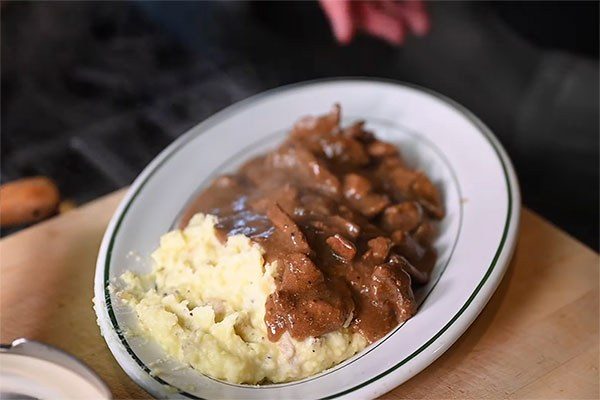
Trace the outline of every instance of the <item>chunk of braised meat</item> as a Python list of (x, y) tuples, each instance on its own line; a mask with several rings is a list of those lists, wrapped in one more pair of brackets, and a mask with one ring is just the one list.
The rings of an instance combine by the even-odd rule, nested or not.
[(335, 210), (336, 206), (336, 202), (331, 199), (332, 198), (325, 197), (316, 193), (306, 193), (301, 196), (299, 200), (302, 208), (305, 214), (308, 213), (312, 214), (316, 216), (322, 216), (331, 215)]
[[(339, 215), (336, 215), (326, 218), (326, 222), (332, 226), (336, 226), (342, 229), (349, 237), (355, 238), (359, 236), (361, 232), (361, 227), (356, 223), (356, 219), (350, 220), (343, 217)], [(341, 206), (339, 211), (342, 211)]]
[(291, 336), (297, 339), (302, 339), (312, 335), (317, 336), (342, 327), (351, 316), (354, 309), (354, 305), (349, 289), (344, 283), (333, 280), (326, 281), (322, 272), (306, 254), (300, 253), (291, 253), (282, 257), (281, 261), (279, 283), (276, 291), (267, 298), (265, 319), (270, 339), (276, 341), (285, 330), (289, 331)]
[(400, 154), (399, 153), (397, 147), (390, 143), (384, 142), (377, 140), (375, 140), (367, 146), (367, 153), (371, 156), (375, 158), (396, 157)]
[[(348, 222), (358, 228), (363, 239), (369, 239), (374, 238), (383, 234), (383, 231), (373, 223), (376, 221), (372, 221), (361, 213), (350, 208), (343, 204), (340, 204), (337, 210), (338, 214), (338, 220), (345, 222), (346, 226), (349, 226)], [(348, 235), (354, 237), (354, 234)]]
[(267, 212), (267, 216), (277, 230), (287, 238), (287, 244), (293, 251), (302, 253), (309, 254), (311, 250), (309, 245), (304, 235), (298, 226), (285, 211), (283, 211), (279, 205), (275, 203), (268, 208)]
[(303, 117), (297, 122), (293, 126), (290, 136), (297, 139), (303, 139), (309, 136), (318, 136), (326, 134), (338, 129), (341, 115), (341, 108), (339, 104), (334, 104), (331, 111), (327, 114), (320, 116), (307, 116)]
[(403, 201), (412, 197), (411, 187), (416, 177), (416, 173), (415, 172), (403, 167), (396, 167), (388, 171), (380, 168), (381, 175), (380, 179), (382, 183), (391, 194), (396, 201)]
[(338, 179), (327, 167), (324, 162), (320, 160), (304, 147), (298, 143), (294, 142), (288, 142), (267, 157), (267, 164), (270, 168), (281, 169), (285, 171), (288, 175), (288, 180), (296, 181), (300, 185), (317, 191), (325, 195), (336, 197), (341, 193), (341, 185)]
[(425, 248), (416, 240), (408, 233), (404, 231), (399, 230), (392, 233), (391, 238), (394, 245), (398, 252), (412, 262), (417, 262), (422, 259), (425, 253)]
[(372, 191), (372, 184), (368, 179), (357, 174), (348, 174), (344, 176), (343, 192), (352, 207), (368, 218), (373, 218), (383, 210), (390, 203), (389, 198), (385, 195), (374, 193)]
[(355, 212), (344, 204), (338, 204), (337, 213), (342, 217), (349, 220), (356, 220), (357, 216)]
[(437, 230), (435, 226), (431, 221), (425, 220), (419, 226), (413, 233), (413, 236), (420, 244), (425, 245), (432, 242), (437, 234)]
[(250, 207), (257, 212), (264, 213), (275, 203), (285, 212), (290, 215), (294, 215), (298, 201), (299, 190), (291, 184), (284, 184), (286, 185), (274, 187), (264, 191), (264, 194), (256, 198), (252, 198), (248, 200)]
[(371, 292), (375, 301), (381, 306), (389, 305), (393, 308), (397, 322), (402, 323), (414, 315), (416, 311), (416, 304), (411, 286), (411, 277), (401, 268), (387, 264), (384, 264), (376, 266), (371, 277)]
[(339, 289), (330, 291), (331, 296), (323, 296), (323, 292), (312, 297), (304, 297), (299, 302), (293, 316), (293, 326), (290, 332), (292, 337), (300, 340), (310, 337), (318, 337), (327, 333), (338, 330), (348, 325), (352, 318), (354, 307), (351, 297), (350, 291), (346, 287), (346, 295), (340, 295)]
[[(291, 140), (299, 142), (315, 155), (332, 161), (337, 164), (343, 165), (362, 166), (369, 163), (369, 157), (362, 143), (351, 135), (343, 134), (346, 132), (340, 132), (339, 124), (341, 111), (340, 107), (336, 104), (330, 113), (320, 117), (309, 116), (301, 119), (293, 128), (290, 136)], [(353, 130), (360, 130), (359, 125)]]
[(430, 215), (438, 219), (444, 218), (444, 211), (440, 195), (435, 187), (427, 177), (427, 176), (420, 172), (401, 167), (396, 167), (389, 170), (380, 166), (378, 170), (378, 177), (383, 186), (390, 192), (396, 201), (417, 200)]
[(330, 280), (314, 287), (301, 291), (290, 291), (283, 289), (277, 290), (268, 297), (266, 304), (265, 320), (270, 340), (274, 341), (278, 340), (282, 333), (287, 330), (294, 339), (302, 340), (310, 336), (315, 337), (340, 329), (348, 324), (352, 317), (354, 309), (354, 303), (348, 286), (342, 280)]
[(410, 275), (413, 280), (420, 284), (424, 284), (428, 282), (429, 278), (429, 274), (425, 272), (420, 270), (416, 267), (408, 260), (404, 257), (397, 254), (394, 254), (389, 257), (388, 264), (394, 267), (400, 268)]
[(341, 131), (343, 135), (354, 139), (359, 139), (362, 137), (364, 130), (365, 121), (359, 120), (361, 121), (357, 121), (350, 125), (344, 128), (343, 127)]
[(422, 206), (434, 217), (438, 219), (443, 218), (445, 213), (443, 207), (440, 194), (436, 187), (432, 183), (427, 176), (422, 173), (418, 173), (417, 176), (412, 185), (412, 191)]
[(379, 214), (390, 202), (388, 196), (372, 193), (359, 200), (354, 200), (353, 202), (358, 211), (367, 217), (372, 218)]
[[(437, 258), (437, 254), (434, 248), (427, 242), (421, 243), (409, 233), (400, 231), (395, 231), (391, 236), (394, 245), (393, 252), (406, 258), (409, 263), (418, 273), (409, 268), (407, 271), (416, 282), (420, 284), (426, 283)], [(390, 256), (389, 261), (391, 261), (393, 256)]]
[(368, 249), (363, 256), (363, 260), (371, 264), (378, 264), (383, 263), (386, 259), (388, 255), (392, 245), (392, 241), (386, 237), (380, 236), (375, 238), (368, 241)]
[(299, 292), (315, 288), (323, 284), (325, 280), (322, 272), (306, 254), (302, 253), (292, 253), (283, 257), (281, 269), (281, 280), (279, 288), (289, 292)]
[(344, 175), (344, 183), (343, 187), (346, 198), (361, 198), (368, 194), (372, 191), (373, 186), (371, 182), (366, 178), (360, 175), (353, 173)]
[(357, 250), (355, 245), (349, 240), (338, 234), (334, 234), (336, 235), (331, 236), (326, 239), (326, 242), (337, 257), (346, 262), (351, 261), (355, 257)]
[(361, 229), (359, 225), (338, 215), (334, 215), (324, 219), (325, 224), (332, 228), (337, 230), (340, 233), (348, 236), (352, 238), (356, 238), (361, 234)]
[(370, 159), (362, 143), (352, 138), (333, 133), (321, 137), (317, 142), (318, 146), (316, 147), (313, 145), (309, 147), (318, 155), (330, 160), (339, 165), (354, 166), (363, 166), (369, 163)]
[(372, 132), (364, 129), (365, 121), (358, 121), (347, 127), (342, 129), (342, 135), (355, 139), (363, 143), (369, 143), (374, 140), (374, 136)]
[(380, 161), (378, 169), (382, 176), (386, 176), (388, 171), (390, 171), (396, 168), (402, 168), (406, 169), (407, 168), (404, 162), (399, 155), (394, 156), (390, 156), (384, 157)]
[(321, 135), (309, 136), (299, 139), (294, 139), (291, 141), (299, 143), (310, 151), (310, 152), (318, 157), (331, 162), (339, 167), (352, 168), (363, 166), (369, 163), (370, 159), (362, 143), (357, 140), (344, 136), (337, 132), (333, 132)]
[(294, 308), (296, 302), (293, 293), (280, 290), (277, 290), (269, 295), (265, 304), (265, 315), (264, 319), (267, 330), (269, 341), (277, 341), (288, 328), (291, 323), (291, 315), (285, 311)]
[(234, 175), (221, 175), (223, 176), (218, 177), (213, 181), (213, 185), (216, 187), (223, 189), (227, 189), (237, 187), (239, 186), (239, 178)]
[(420, 205), (415, 202), (408, 201), (387, 207), (384, 211), (381, 217), (381, 225), (386, 231), (391, 232), (398, 230), (406, 232), (409, 232), (418, 227), (422, 219), (422, 210)]

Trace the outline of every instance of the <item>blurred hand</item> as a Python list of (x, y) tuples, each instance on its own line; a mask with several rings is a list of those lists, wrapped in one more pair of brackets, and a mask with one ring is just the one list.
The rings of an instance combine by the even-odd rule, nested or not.
[(429, 31), (430, 21), (424, 3), (420, 0), (397, 1), (391, 0), (354, 1), (350, 0), (319, 0), (322, 7), (329, 20), (336, 39), (342, 44), (349, 44), (357, 32), (361, 31), (384, 40), (395, 45), (401, 45), (404, 41), (406, 34), (410, 32), (418, 36), (424, 35)]

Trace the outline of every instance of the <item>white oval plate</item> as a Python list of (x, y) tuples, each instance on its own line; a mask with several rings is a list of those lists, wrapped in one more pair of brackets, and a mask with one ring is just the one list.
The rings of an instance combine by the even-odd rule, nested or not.
[[(136, 382), (154, 396), (171, 398), (292, 399), (373, 398), (394, 388), (424, 369), (450, 347), (475, 319), (498, 286), (514, 249), (520, 210), (519, 188), (511, 163), (497, 140), (485, 125), (463, 107), (436, 93), (396, 82), (364, 79), (337, 79), (302, 83), (269, 91), (233, 105), (196, 126), (173, 143), (152, 161), (135, 181), (120, 204), (107, 229), (99, 252), (95, 280), (95, 306), (102, 333), (117, 361)], [(300, 115), (325, 113), (335, 101), (341, 103), (345, 122), (363, 118), (376, 134), (399, 145), (405, 158), (415, 167), (426, 171), (442, 192), (447, 212), (435, 244), (440, 256), (429, 285), (418, 291), (419, 311), (413, 318), (346, 362), (313, 377), (285, 384), (259, 386), (235, 385), (209, 378), (171, 360), (153, 343), (126, 334), (136, 323), (133, 313), (115, 299), (107, 286), (119, 284), (117, 278), (125, 271), (150, 272), (148, 256), (158, 245), (160, 236), (172, 228), (182, 209), (198, 190), (216, 175), (232, 169), (252, 155), (273, 148)]]

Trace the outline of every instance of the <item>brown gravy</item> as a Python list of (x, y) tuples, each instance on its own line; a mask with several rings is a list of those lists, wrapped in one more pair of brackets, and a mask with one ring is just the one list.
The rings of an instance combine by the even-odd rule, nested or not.
[(243, 234), (263, 246), (267, 262), (278, 261), (278, 273), (275, 292), (267, 299), (265, 320), (270, 340), (275, 341), (286, 331), (296, 339), (315, 337), (345, 327), (355, 330), (371, 342), (383, 336), (398, 324), (410, 318), (417, 311), (412, 286), (426, 283), (436, 258), (431, 242), (435, 233), (434, 220), (443, 218), (444, 213), (439, 192), (424, 174), (406, 167), (396, 147), (389, 143), (378, 140), (359, 122), (345, 128), (340, 127), (340, 108), (336, 105), (330, 113), (320, 117), (304, 117), (295, 124), (288, 138), (280, 147), (265, 155), (249, 160), (234, 174), (221, 176), (212, 182), (186, 211), (182, 226), (197, 212), (212, 214), (219, 218), (217, 229), (223, 241), (228, 235)]

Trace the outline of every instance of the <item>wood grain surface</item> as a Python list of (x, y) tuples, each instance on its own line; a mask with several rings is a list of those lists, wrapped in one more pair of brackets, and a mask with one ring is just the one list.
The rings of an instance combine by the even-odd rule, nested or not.
[[(477, 320), (449, 351), (415, 377), (383, 397), (389, 399), (414, 398), (599, 398), (599, 264), (598, 255), (527, 209), (522, 215), (521, 229), (516, 254), (499, 288)], [(94, 269), (100, 242), (109, 219), (122, 195), (120, 191), (0, 241), (0, 342), (8, 343), (20, 336), (41, 341), (63, 349), (86, 362), (107, 382), (115, 398), (149, 398), (148, 394), (133, 383), (114, 360), (99, 332), (92, 306)]]

